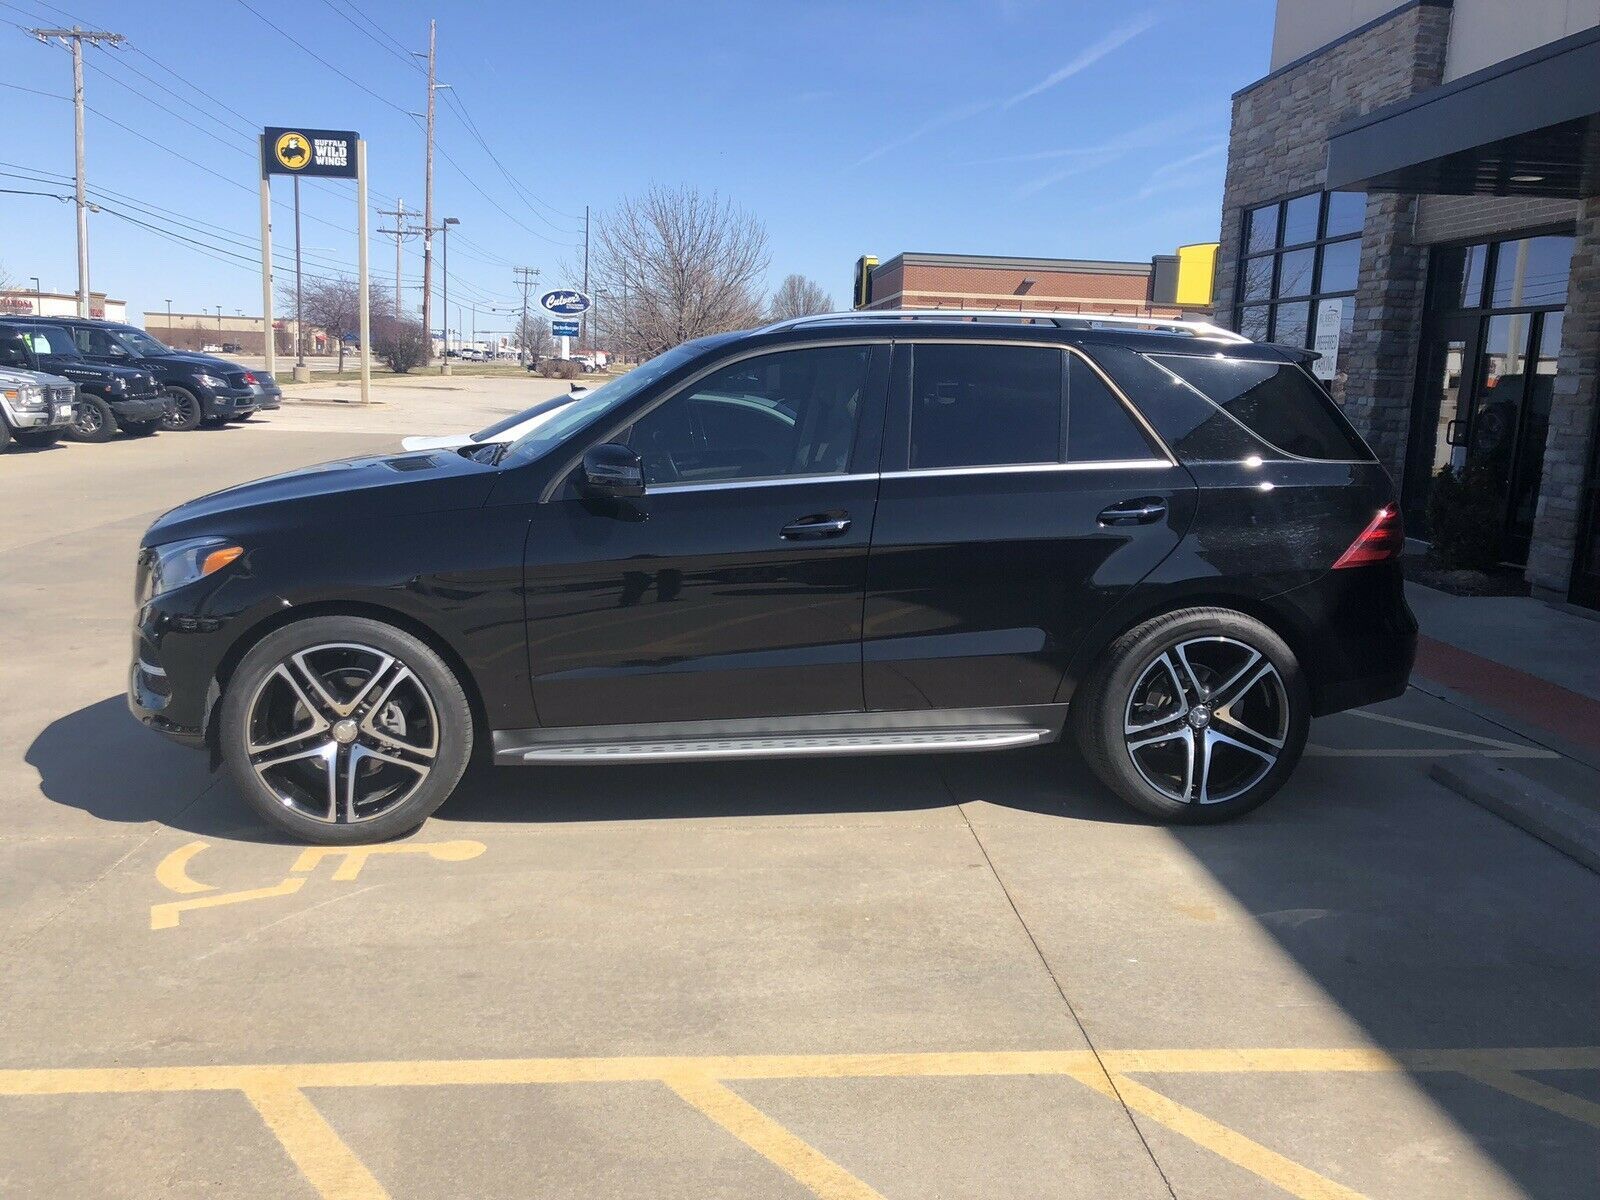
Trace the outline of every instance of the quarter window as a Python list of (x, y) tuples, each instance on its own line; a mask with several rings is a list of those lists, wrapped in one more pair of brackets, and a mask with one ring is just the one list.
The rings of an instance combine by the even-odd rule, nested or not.
[(909, 467), (920, 469), (1061, 462), (1063, 377), (1061, 351), (1055, 348), (994, 345), (917, 344), (913, 352)]
[(630, 443), (642, 458), (647, 483), (656, 485), (839, 474), (847, 471), (858, 416), (864, 398), (871, 345), (797, 349), (746, 359), (720, 369), (651, 410), (634, 425)]

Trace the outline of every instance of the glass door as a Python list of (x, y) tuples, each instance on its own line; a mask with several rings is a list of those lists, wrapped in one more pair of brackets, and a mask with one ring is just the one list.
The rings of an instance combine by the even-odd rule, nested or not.
[(1427, 503), (1433, 480), (1446, 466), (1458, 470), (1465, 466), (1467, 453), (1466, 426), (1470, 405), (1465, 394), (1475, 373), (1479, 321), (1474, 318), (1442, 318), (1433, 322), (1423, 341), (1417, 402), (1414, 406), (1414, 425), (1403, 489), (1404, 518), (1408, 529), (1428, 536)]

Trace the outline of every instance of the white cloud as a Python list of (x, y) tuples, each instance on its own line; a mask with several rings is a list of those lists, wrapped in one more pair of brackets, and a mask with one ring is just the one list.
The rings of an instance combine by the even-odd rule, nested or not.
[(1008, 109), (1021, 102), (1052, 88), (1082, 72), (1156, 24), (1159, 20), (1153, 12), (1148, 12), (1113, 30), (1100, 40), (1087, 47), (1065, 64), (1029, 88), (1006, 99), (1000, 105), (1000, 109)]

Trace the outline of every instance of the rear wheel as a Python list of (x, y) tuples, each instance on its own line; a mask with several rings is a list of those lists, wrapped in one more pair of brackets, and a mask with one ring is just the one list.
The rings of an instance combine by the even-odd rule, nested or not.
[(223, 757), (238, 788), (263, 818), (303, 840), (326, 845), (381, 841), (415, 829), (452, 793), (470, 759), (473, 737), (471, 712), (459, 680), (432, 649), (411, 635), (372, 619), (337, 616), (306, 619), (271, 633), (247, 653), (227, 686), (218, 729)]
[(85, 395), (80, 397), (75, 412), (74, 422), (69, 429), (69, 436), (76, 441), (92, 443), (102, 443), (108, 441), (115, 433), (117, 428), (113, 412), (107, 403), (97, 397)]
[(1289, 777), (1302, 754), (1309, 723), (1310, 697), (1294, 654), (1278, 635), (1258, 620), (1230, 610), (1202, 607), (1166, 614), (1128, 631), (1110, 647), (1072, 705), (1074, 732), (1084, 757), (1103, 782), (1136, 809), (1173, 823), (1216, 823), (1244, 814), (1269, 799)]
[(194, 429), (199, 424), (203, 414), (200, 402), (192, 393), (180, 387), (173, 386), (167, 388), (164, 395), (167, 405), (166, 410), (161, 419), (161, 428), (168, 431), (185, 431)]

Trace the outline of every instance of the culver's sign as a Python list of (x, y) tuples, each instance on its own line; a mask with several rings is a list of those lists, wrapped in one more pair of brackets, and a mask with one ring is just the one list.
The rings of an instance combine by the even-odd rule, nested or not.
[(556, 289), (544, 293), (539, 300), (540, 306), (549, 313), (561, 316), (576, 316), (585, 313), (591, 306), (591, 299), (580, 291), (569, 289)]

